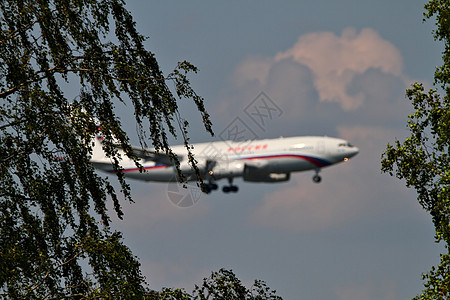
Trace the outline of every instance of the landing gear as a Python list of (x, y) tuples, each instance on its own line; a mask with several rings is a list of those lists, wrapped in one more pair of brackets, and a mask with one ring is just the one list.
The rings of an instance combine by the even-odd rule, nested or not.
[(225, 193), (234, 192), (238, 192), (239, 189), (238, 186), (231, 185), (233, 186), (223, 186), (222, 191)]
[(207, 174), (208, 183), (204, 183), (203, 192), (205, 192), (207, 194), (211, 193), (211, 191), (219, 189), (218, 188), (218, 186), (215, 182), (215, 177), (214, 177), (212, 169), (214, 168), (215, 162), (211, 161), (207, 161), (206, 165), (207, 170), (209, 170)]
[(318, 183), (320, 183), (322, 179), (320, 175), (319, 176), (320, 169), (316, 169), (316, 173), (313, 177), (312, 180), (313, 178), (313, 182)]
[[(213, 177), (211, 176), (209, 181), (207, 182), (209, 183), (204, 182), (203, 185), (202, 191), (207, 194), (211, 193), (213, 191), (218, 189), (218, 185), (215, 182)], [(222, 187), (222, 191), (225, 193), (227, 193), (234, 192), (232, 193), (238, 192), (239, 189), (238, 186), (232, 184), (233, 178), (228, 178), (229, 185), (226, 185)]]
[(320, 183), (321, 181), (321, 176), (317, 175), (313, 176), (313, 181), (316, 183)]
[(204, 189), (203, 191), (207, 194), (211, 193), (211, 191), (216, 190), (218, 189), (218, 185), (217, 184), (213, 182), (209, 182), (209, 183), (204, 184)]
[(234, 192), (238, 192), (238, 186), (232, 185), (233, 178), (231, 176), (229, 179), (228, 177), (229, 185), (230, 186), (223, 186), (222, 191), (225, 193)]

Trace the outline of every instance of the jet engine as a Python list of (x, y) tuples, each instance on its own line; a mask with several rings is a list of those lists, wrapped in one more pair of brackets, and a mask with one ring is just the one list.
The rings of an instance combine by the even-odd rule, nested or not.
[(245, 165), (243, 175), (243, 179), (244, 181), (253, 182), (267, 182), (265, 183), (281, 182), (288, 181), (290, 178), (290, 173), (271, 173), (262, 171), (261, 169)]

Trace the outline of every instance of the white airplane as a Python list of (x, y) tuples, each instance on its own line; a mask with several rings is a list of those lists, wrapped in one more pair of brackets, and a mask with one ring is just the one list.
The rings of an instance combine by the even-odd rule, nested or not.
[[(247, 141), (241, 142), (227, 141), (193, 144), (193, 153), (202, 178), (205, 182), (204, 191), (208, 193), (218, 189), (217, 180), (227, 178), (229, 183), (222, 188), (225, 193), (238, 191), (238, 187), (232, 184), (235, 177), (242, 177), (244, 181), (253, 182), (281, 182), (290, 180), (290, 173), (309, 170), (316, 170), (312, 180), (318, 184), (321, 180), (319, 172), (322, 168), (346, 161), (358, 153), (359, 149), (343, 139), (312, 136), (295, 137)], [(133, 147), (135, 154), (139, 157), (142, 168), (138, 168), (132, 159), (127, 158), (120, 149), (121, 158), (120, 164), (126, 177), (139, 180), (163, 182), (175, 182), (178, 176), (176, 168), (169, 156), (160, 152), (156, 152), (152, 149), (145, 149)], [(110, 173), (114, 173), (111, 159), (105, 156), (101, 145), (102, 137), (98, 136), (95, 141), (91, 161), (96, 168)], [(185, 146), (175, 146), (171, 148), (180, 162), (180, 169), (187, 180), (193, 181), (197, 180), (195, 172), (188, 162)]]

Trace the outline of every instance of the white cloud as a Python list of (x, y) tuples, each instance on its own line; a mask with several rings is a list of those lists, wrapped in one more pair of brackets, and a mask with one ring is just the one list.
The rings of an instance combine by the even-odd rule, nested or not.
[[(286, 60), (302, 65), (308, 68), (312, 74), (313, 80), (312, 84), (318, 93), (318, 99), (323, 102), (336, 102), (346, 111), (354, 110), (360, 107), (365, 99), (364, 93), (349, 94), (348, 90), (350, 85), (356, 76), (364, 73), (371, 69), (377, 69), (384, 73), (398, 77), (404, 81), (408, 80), (403, 74), (403, 61), (401, 53), (393, 44), (383, 38), (374, 30), (369, 28), (363, 29), (358, 33), (355, 28), (346, 28), (340, 37), (331, 32), (316, 32), (300, 36), (297, 42), (289, 49), (280, 52), (273, 57), (252, 56), (242, 62), (235, 70), (232, 80), (237, 90), (241, 90), (241, 96), (246, 95), (246, 89), (251, 87), (256, 94), (258, 89), (266, 91), (276, 99), (287, 99), (284, 95), (289, 89), (282, 91), (281, 87), (300, 87), (311, 83), (301, 81), (305, 76), (291, 76), (293, 68), (289, 69)], [(281, 62), (284, 66), (284, 72), (277, 72), (277, 77), (270, 75)], [(301, 95), (301, 90), (291, 101), (298, 100)], [(276, 83), (285, 83), (278, 88)], [(246, 99), (241, 97), (240, 102)]]
[(315, 86), (319, 93), (319, 97), (321, 101), (330, 101), (340, 103), (343, 109), (350, 110), (357, 108), (362, 104), (363, 100), (361, 95), (349, 95), (346, 90), (356, 74), (360, 74), (365, 72), (371, 68), (379, 69), (388, 74), (392, 74), (398, 76), (402, 76), (403, 64), (402, 57), (400, 53), (393, 44), (385, 40), (375, 31), (369, 28), (364, 29), (358, 34), (354, 28), (348, 28), (343, 31), (341, 37), (337, 36), (330, 32), (321, 32), (308, 34), (300, 37), (295, 45), (286, 51), (278, 53), (275, 58), (276, 61), (288, 58), (290, 58), (309, 67), (313, 72), (315, 77), (314, 82)]
[[(300, 37), (298, 42), (290, 49), (279, 53), (274, 59), (255, 57), (245, 61), (237, 69), (234, 78), (239, 89), (245, 93), (251, 88), (257, 87), (268, 92), (284, 111), (282, 118), (285, 129), (287, 122), (291, 123), (290, 128), (294, 128), (301, 124), (307, 124), (312, 133), (325, 121), (332, 125), (339, 136), (352, 142), (361, 149), (361, 153), (347, 164), (336, 166), (323, 170), (324, 182), (320, 185), (311, 183), (312, 172), (294, 175), (290, 184), (278, 185), (274, 191), (265, 195), (260, 206), (251, 213), (251, 221), (260, 226), (305, 232), (321, 231), (353, 221), (369, 211), (373, 214), (381, 213), (380, 205), (383, 191), (398, 195), (406, 192), (397, 185), (386, 184), (388, 179), (382, 177), (380, 170), (380, 156), (388, 142), (403, 134), (402, 130), (393, 130), (404, 112), (405, 108), (402, 94), (405, 87), (401, 55), (393, 45), (383, 39), (372, 29), (364, 29), (358, 35), (354, 29), (346, 29), (340, 37), (326, 32), (310, 34)], [(343, 110), (331, 111), (322, 115), (325, 102), (338, 102)], [(325, 120), (324, 116), (335, 118)], [(355, 120), (348, 123), (349, 117)], [(391, 201), (387, 198), (381, 201)]]

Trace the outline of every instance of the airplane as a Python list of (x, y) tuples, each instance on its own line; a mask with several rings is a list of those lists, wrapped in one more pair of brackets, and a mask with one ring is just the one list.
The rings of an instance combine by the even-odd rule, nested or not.
[[(321, 182), (320, 169), (339, 163), (347, 161), (352, 157), (359, 153), (359, 149), (345, 140), (339, 138), (312, 136), (300, 136), (298, 137), (282, 137), (274, 139), (270, 139), (243, 141), (219, 141), (207, 143), (192, 144), (192, 152), (197, 162), (197, 166), (204, 184), (203, 190), (206, 194), (218, 189), (217, 181), (221, 179), (228, 179), (229, 184), (222, 187), (223, 193), (238, 192), (238, 186), (232, 184), (235, 177), (242, 177), (245, 182), (253, 182), (274, 183), (288, 181), (292, 172), (314, 170), (313, 182), (317, 183)], [(137, 167), (133, 160), (125, 156), (123, 151), (119, 149), (121, 155), (120, 166), (125, 177), (139, 180), (161, 182), (175, 182), (178, 177), (178, 173), (172, 159), (167, 155), (161, 152), (157, 152), (153, 149), (144, 149), (140, 147), (133, 147), (134, 154), (140, 159), (141, 168)], [(111, 173), (115, 172), (112, 164), (112, 160), (105, 155), (102, 148), (103, 136), (99, 135), (95, 138), (91, 162), (99, 170)], [(198, 180), (194, 170), (188, 162), (185, 146), (172, 146), (172, 150), (176, 155), (180, 163), (180, 169), (185, 178), (189, 181)]]

